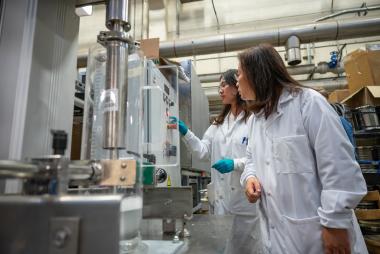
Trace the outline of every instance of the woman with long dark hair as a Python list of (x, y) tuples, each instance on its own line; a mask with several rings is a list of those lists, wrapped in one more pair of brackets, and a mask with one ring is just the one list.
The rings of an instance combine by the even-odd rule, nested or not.
[(245, 155), (248, 142), (248, 121), (250, 114), (246, 107), (246, 103), (240, 98), (236, 84), (236, 78), (237, 70), (229, 70), (221, 75), (220, 79), (219, 94), (225, 107), (207, 130), (201, 140), (190, 131), (182, 121), (179, 121), (179, 130), (187, 147), (192, 153), (197, 158), (201, 160), (211, 160), (211, 182), (208, 189), (209, 202), (214, 214), (219, 215), (234, 215), (234, 220), (230, 235), (225, 252), (229, 254), (236, 253), (242, 254), (249, 253), (261, 253), (260, 249), (261, 247), (259, 223), (255, 204), (251, 204), (245, 199), (244, 189), (240, 185), (240, 177), (245, 165)]
[(353, 210), (366, 192), (366, 185), (359, 166), (355, 159), (354, 150), (342, 126), (338, 116), (323, 96), (311, 89), (303, 87), (289, 75), (281, 58), (275, 49), (269, 45), (258, 45), (239, 54), (238, 83), (239, 90), (243, 99), (252, 100), (251, 109), (254, 115), (250, 128), (250, 132), (246, 166), (241, 178), (241, 184), (245, 186), (247, 199), (253, 203), (259, 200), (260, 214), (262, 225), (262, 237), (265, 253), (317, 254), (324, 253), (368, 253)]

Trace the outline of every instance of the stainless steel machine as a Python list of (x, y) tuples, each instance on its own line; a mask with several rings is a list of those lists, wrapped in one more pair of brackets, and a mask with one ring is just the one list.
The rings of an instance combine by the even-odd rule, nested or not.
[[(19, 70), (15, 93), (8, 93), (16, 103), (12, 104), (4, 95), (5, 102), (15, 106), (3, 114), (5, 120), (10, 119), (1, 131), (2, 149), (0, 168), (0, 177), (5, 186), (5, 194), (0, 195), (0, 253), (132, 253), (138, 251), (141, 245), (140, 226), (142, 217), (169, 220), (190, 220), (192, 215), (191, 188), (156, 188), (154, 167), (179, 167), (179, 136), (176, 126), (168, 121), (171, 115), (178, 116), (178, 99), (176, 83), (162, 78), (154, 65), (141, 57), (133, 39), (128, 34), (130, 27), (129, 19), (130, 1), (122, 0), (107, 0), (106, 26), (108, 31), (100, 32), (98, 42), (102, 45), (92, 50), (89, 59), (89, 72), (86, 89), (85, 128), (83, 155), (81, 161), (70, 161), (66, 156), (71, 129), (74, 94), (74, 86), (67, 88), (71, 77), (75, 78), (75, 57), (69, 54), (74, 48), (79, 25), (77, 17), (73, 18), (67, 13), (74, 15), (75, 1), (53, 0), (2, 2), (0, 52), (6, 56), (6, 46), (16, 39), (13, 34), (5, 35), (11, 28), (12, 14), (21, 18), (24, 34), (20, 34), (22, 43), (20, 54), (10, 55), (10, 60), (19, 57), (27, 62), (17, 61), (13, 67)], [(51, 43), (57, 47), (46, 48), (45, 58), (54, 60), (41, 67), (36, 55), (45, 38), (47, 47)], [(0, 81), (8, 90), (10, 82), (4, 74)], [(177, 177), (172, 170), (173, 184), (178, 185), (180, 173), (177, 169)], [(147, 82), (144, 70), (149, 70), (151, 79)], [(39, 114), (38, 109), (46, 107), (47, 114)], [(143, 190), (143, 182), (150, 179), (149, 186)], [(44, 27), (51, 24), (54, 29), (43, 31)], [(3, 75), (7, 68), (1, 68)], [(48, 40), (51, 33), (53, 42)], [(68, 78), (68, 85), (63, 81)], [(48, 18), (43, 16), (49, 12)]]
[[(195, 236), (188, 238), (193, 230), (199, 230), (191, 221), (199, 190), (197, 181), (183, 181), (190, 173), (199, 176), (210, 167), (206, 164), (199, 164), (190, 157), (180, 142), (178, 126), (170, 121), (171, 116), (182, 118), (199, 137), (208, 126), (207, 101), (190, 61), (177, 64), (156, 65), (143, 57), (135, 41), (129, 34), (130, 24), (129, 20), (132, 1), (122, 0), (95, 1), (87, 0), (31, 0), (19, 1), (5, 0), (0, 2), (0, 81), (1, 85), (0, 102), (1, 125), (0, 136), (0, 253), (61, 253), (108, 253), (112, 254), (129, 253), (156, 253), (160, 249), (167, 250), (159, 253), (181, 253), (203, 248), (201, 242), (205, 239)], [(79, 21), (74, 12), (76, 6), (106, 2), (106, 26), (109, 30), (100, 32), (98, 36), (99, 45), (91, 49), (89, 53), (85, 97), (81, 160), (69, 161), (74, 93), (76, 50)], [(198, 218), (201, 227), (213, 230), (213, 225), (227, 227), (222, 219), (212, 223)], [(220, 250), (206, 241), (202, 242), (210, 245), (210, 251)], [(224, 237), (213, 237), (224, 242)], [(194, 117), (200, 112), (201, 117)]]
[[(191, 60), (185, 60), (180, 63), (184, 75), (188, 78), (179, 79), (179, 113), (180, 119), (184, 121), (189, 128), (194, 132), (197, 137), (202, 138), (207, 129), (210, 125), (209, 118), (209, 109), (208, 100), (203, 90), (199, 79), (192, 64)], [(193, 201), (194, 211), (202, 209), (201, 198), (201, 191), (207, 189), (207, 185), (210, 181), (210, 170), (211, 166), (210, 161), (201, 161), (194, 157), (186, 147), (182, 141), (181, 144), (181, 177), (181, 182), (182, 186), (191, 186), (193, 193)], [(208, 206), (203, 206), (203, 208), (208, 207)]]

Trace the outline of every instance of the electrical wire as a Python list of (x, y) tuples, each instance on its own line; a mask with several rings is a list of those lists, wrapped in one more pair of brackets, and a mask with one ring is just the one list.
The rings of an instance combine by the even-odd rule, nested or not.
[(346, 44), (345, 44), (339, 49), (338, 54), (339, 59), (338, 62), (341, 62), (342, 58), (343, 49), (348, 45)]
[(215, 7), (214, 2), (214, 0), (211, 0), (212, 4), (216, 19), (217, 23), (217, 25), (218, 31), (220, 29), (220, 25), (219, 21)]

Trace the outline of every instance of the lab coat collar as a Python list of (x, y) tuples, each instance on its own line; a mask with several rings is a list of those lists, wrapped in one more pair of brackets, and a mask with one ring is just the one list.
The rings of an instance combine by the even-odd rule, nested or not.
[(293, 99), (294, 99), (295, 96), (290, 92), (287, 90), (283, 90), (282, 94), (280, 96), (278, 104), (280, 107), (285, 103)]
[(237, 124), (241, 121), (244, 116), (244, 111), (242, 111), (232, 123), (232, 124), (229, 129), (227, 126), (228, 126), (228, 122), (230, 121), (230, 117), (234, 117), (231, 112), (229, 112), (224, 120), (224, 122), (220, 127), (221, 132), (222, 132), (225, 137), (231, 133)]
[[(227, 131), (232, 131), (232, 130), (236, 125), (239, 121), (241, 121), (244, 116), (244, 111), (240, 112), (239, 114), (233, 122), (231, 128)], [(232, 113), (230, 112), (232, 111), (230, 111), (227, 116), (225, 120), (225, 121), (229, 121), (231, 116), (232, 119), (234, 117)]]
[(269, 128), (274, 122), (277, 119), (283, 114), (283, 108), (286, 103), (294, 99), (295, 97), (292, 93), (287, 90), (284, 89), (281, 94), (278, 102), (277, 108), (277, 112), (272, 113), (272, 116), (270, 116), (267, 122), (266, 127), (267, 128)]

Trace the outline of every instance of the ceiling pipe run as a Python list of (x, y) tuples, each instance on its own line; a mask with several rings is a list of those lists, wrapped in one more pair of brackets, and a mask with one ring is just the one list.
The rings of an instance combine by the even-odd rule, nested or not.
[[(169, 41), (161, 42), (159, 51), (161, 57), (180, 57), (218, 53), (240, 50), (262, 43), (269, 43), (275, 46), (284, 46), (290, 36), (295, 35), (298, 37), (301, 43), (319, 42), (372, 36), (376, 36), (380, 35), (380, 17), (378, 18), (359, 18), (347, 20), (337, 20), (293, 26), (283, 27), (276, 27), (271, 29), (249, 32), (222, 34), (194, 39)], [(78, 68), (87, 66), (87, 55), (83, 54), (78, 56), (77, 64)]]
[(301, 43), (319, 42), (380, 35), (380, 18), (358, 18), (347, 20), (337, 20), (293, 26), (281, 27), (275, 27), (271, 29), (262, 30), (250, 32), (221, 34), (193, 39), (189, 39), (160, 42), (160, 56), (169, 58), (172, 57), (179, 57), (217, 53), (234, 51), (239, 50), (263, 43), (269, 43), (275, 46), (284, 46), (290, 36), (297, 36)]
[[(304, 86), (316, 89), (324, 89), (327, 91), (332, 91), (338, 89), (345, 89), (349, 86), (345, 77), (340, 77), (342, 78), (335, 78), (333, 79), (329, 78), (325, 79), (307, 80), (300, 80), (299, 82)], [(221, 100), (218, 92), (218, 86), (214, 86), (212, 87), (205, 87), (203, 88), (207, 97), (209, 101), (219, 101)]]
[[(315, 73), (322, 74), (329, 73), (340, 74), (345, 72), (344, 68), (340, 66), (340, 64), (335, 68), (331, 68), (329, 67), (327, 62), (321, 62), (316, 66), (313, 64), (288, 67), (287, 66), (287, 70), (290, 75), (301, 75)], [(200, 82), (202, 83), (206, 83), (219, 82), (221, 74), (222, 73), (215, 73), (211, 74), (199, 75)]]
[(378, 10), (380, 10), (380, 5), (375, 5), (377, 6), (372, 6), (368, 7), (366, 6), (358, 8), (348, 9), (347, 9), (337, 12), (331, 14), (320, 18), (314, 21), (317, 22), (329, 19), (335, 17), (350, 13), (357, 13), (364, 12), (365, 14), (369, 11)]

